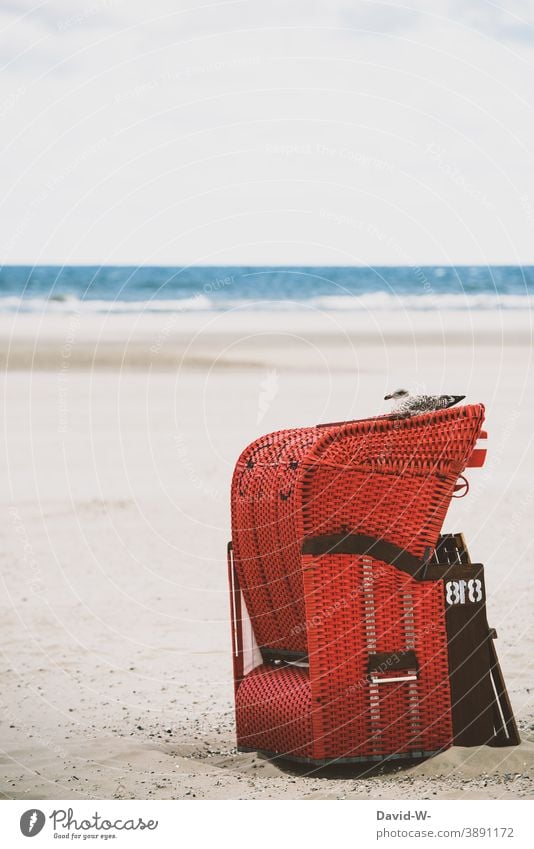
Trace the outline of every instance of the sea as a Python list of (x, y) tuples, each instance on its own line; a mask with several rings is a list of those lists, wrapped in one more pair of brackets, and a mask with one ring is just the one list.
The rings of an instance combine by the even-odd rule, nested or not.
[(76, 312), (112, 313), (145, 312), (186, 312), (238, 310), (298, 310), (306, 307), (323, 311), (472, 310), (529, 310), (534, 289), (534, 266), (423, 266), (419, 267), (217, 266), (161, 267), (105, 266), (20, 266), (0, 267), (0, 312), (47, 313)]

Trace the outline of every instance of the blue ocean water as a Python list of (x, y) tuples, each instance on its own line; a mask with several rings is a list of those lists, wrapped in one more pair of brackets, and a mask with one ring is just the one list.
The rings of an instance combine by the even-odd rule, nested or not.
[(529, 309), (534, 287), (534, 266), (392, 267), (296, 267), (196, 266), (192, 267), (54, 266), (5, 266), (0, 269), (0, 312), (66, 312), (81, 310), (90, 312), (185, 311), (240, 309), (262, 310), (312, 308), (323, 310), (352, 310)]

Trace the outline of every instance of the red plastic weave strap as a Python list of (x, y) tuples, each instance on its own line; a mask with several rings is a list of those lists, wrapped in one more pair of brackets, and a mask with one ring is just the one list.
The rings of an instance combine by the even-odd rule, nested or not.
[[(295, 757), (318, 759), (352, 758), (377, 760), (394, 756), (415, 756), (445, 748), (453, 741), (446, 623), (442, 581), (419, 581), (398, 568), (397, 552), (409, 552), (419, 565), (427, 549), (435, 547), (454, 488), (480, 435), (484, 416), (483, 405), (473, 405), (400, 420), (380, 419), (323, 427), (281, 431), (258, 438), (239, 458), (232, 482), (232, 534), (235, 551), (235, 570), (257, 642), (267, 658), (306, 654), (310, 669), (265, 662), (244, 676), (237, 686), (236, 703), (238, 745)], [(328, 549), (321, 555), (300, 552), (304, 539), (355, 536), (390, 541), (395, 567), (379, 559), (389, 553), (361, 544), (367, 555)], [(419, 677), (375, 682), (368, 680), (369, 655), (389, 656), (400, 651), (416, 653)]]
[[(448, 658), (442, 582), (417, 582), (391, 566), (350, 554), (336, 553), (323, 555), (320, 568), (305, 569), (304, 574), (307, 601), (308, 639), (314, 734), (314, 757), (359, 757), (378, 759), (419, 751), (429, 752), (448, 747), (452, 739), (451, 700), (448, 676)], [(419, 674), (414, 678), (406, 676), (402, 681), (372, 681), (369, 675), (369, 655), (399, 655), (399, 648), (416, 655)], [(310, 560), (314, 555), (303, 555), (303, 560)]]
[(466, 463), (466, 467), (479, 468), (483, 466), (485, 462), (487, 454), (487, 448), (482, 445), (478, 445), (478, 441), (482, 442), (487, 439), (488, 435), (486, 430), (481, 430), (478, 436), (477, 445), (472, 452)]
[(422, 559), (427, 548), (435, 546), (457, 477), (462, 472), (480, 433), (484, 417), (483, 405), (472, 405), (398, 420), (385, 417), (333, 426), (278, 431), (261, 437), (243, 451), (236, 465), (232, 483), (232, 534), (235, 552), (235, 568), (258, 644), (269, 648), (305, 652), (307, 648), (307, 599), (304, 590), (300, 547), (302, 538), (349, 532), (386, 539)]

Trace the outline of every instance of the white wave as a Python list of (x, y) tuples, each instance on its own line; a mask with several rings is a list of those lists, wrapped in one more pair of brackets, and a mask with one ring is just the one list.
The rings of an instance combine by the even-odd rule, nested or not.
[(512, 309), (530, 309), (532, 298), (528, 295), (501, 295), (490, 293), (463, 294), (445, 293), (406, 294), (398, 295), (386, 292), (376, 292), (355, 296), (350, 295), (342, 296), (329, 296), (312, 299), (313, 305), (321, 309), (332, 310), (355, 310), (360, 311), (385, 310), (389, 311), (408, 310), (424, 311), (429, 310), (489, 310)]
[(79, 299), (74, 296), (67, 296), (48, 298), (24, 298), (15, 296), (0, 298), (0, 311), (25, 312), (71, 313), (75, 312), (86, 313), (126, 313), (194, 311), (216, 309), (214, 303), (202, 293), (188, 298), (168, 300), (158, 299), (139, 301)]
[(222, 312), (227, 310), (248, 311), (298, 311), (307, 310), (325, 312), (376, 312), (466, 310), (530, 310), (532, 305), (531, 295), (500, 295), (492, 293), (462, 294), (433, 293), (396, 295), (388, 292), (374, 292), (360, 295), (332, 295), (298, 299), (263, 299), (259, 300), (245, 299), (211, 299), (202, 294), (180, 299), (158, 299), (139, 301), (78, 299), (74, 296), (65, 296), (60, 299), (33, 298), (12, 296), (0, 298), (0, 312), (46, 313), (50, 314), (135, 313), (170, 313), (208, 311)]

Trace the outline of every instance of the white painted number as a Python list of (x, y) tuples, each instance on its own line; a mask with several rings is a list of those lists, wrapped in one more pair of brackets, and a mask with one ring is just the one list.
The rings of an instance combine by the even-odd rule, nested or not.
[(446, 584), (446, 599), (447, 603), (451, 605), (459, 603), (459, 589), (458, 582), (454, 581), (448, 581)]
[(470, 579), (468, 582), (468, 597), (471, 602), (477, 602), (481, 601), (483, 596), (482, 591), (482, 584), (480, 579)]
[[(481, 580), (477, 578), (468, 580), (450, 581), (446, 582), (445, 588), (446, 592), (446, 603), (452, 605), (461, 604), (465, 604), (467, 600), (472, 603), (480, 602), (483, 597)], [(466, 596), (466, 588), (467, 590), (467, 599)]]

